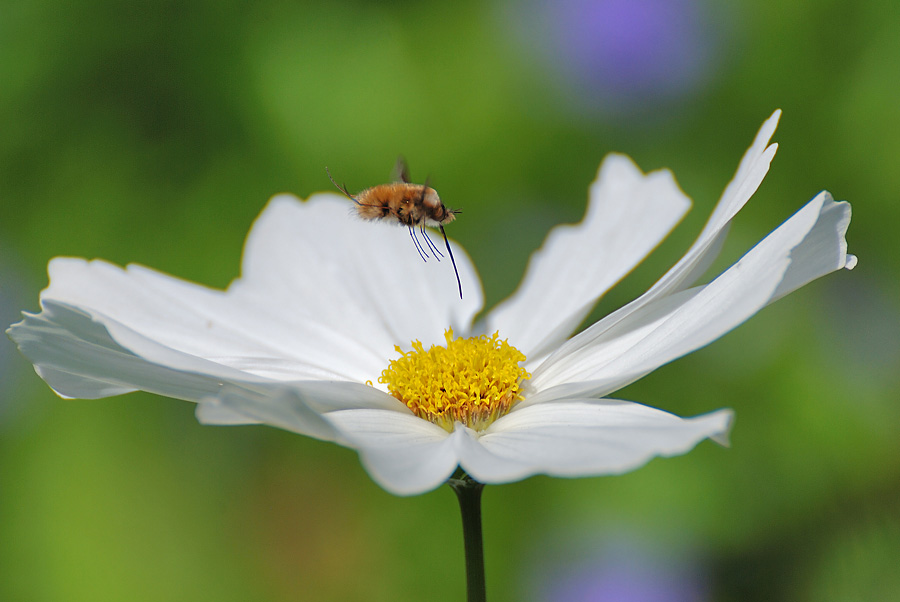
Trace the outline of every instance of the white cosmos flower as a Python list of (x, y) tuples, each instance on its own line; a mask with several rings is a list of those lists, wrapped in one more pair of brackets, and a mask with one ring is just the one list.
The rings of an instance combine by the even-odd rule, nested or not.
[[(352, 218), (348, 201), (335, 194), (317, 194), (305, 202), (286, 195), (274, 197), (251, 229), (245, 248), (241, 277), (224, 292), (189, 283), (137, 265), (121, 268), (99, 260), (56, 258), (49, 265), (50, 285), (41, 293), (41, 311), (12, 326), (8, 332), (42, 377), (61, 397), (100, 398), (139, 390), (197, 402), (197, 418), (205, 424), (267, 424), (357, 449), (369, 474), (389, 492), (413, 495), (439, 486), (459, 467), (482, 483), (504, 483), (540, 473), (568, 477), (623, 473), (656, 457), (685, 453), (706, 437), (725, 442), (732, 417), (730, 409), (685, 419), (647, 406), (605, 397), (657, 368), (722, 336), (771, 302), (822, 275), (856, 264), (844, 241), (851, 208), (823, 191), (709, 284), (694, 285), (719, 251), (731, 220), (760, 185), (777, 147), (768, 144), (779, 117), (777, 111), (763, 126), (701, 234), (686, 254), (643, 296), (572, 336), (599, 298), (653, 250), (682, 217), (691, 204), (667, 170), (643, 174), (626, 156), (609, 155), (600, 168), (583, 222), (555, 228), (533, 256), (518, 291), (475, 323), (484, 302), (475, 268), (461, 247), (453, 245), (465, 297), (460, 301), (449, 262), (424, 264), (402, 229)], [(454, 421), (426, 421), (389, 392), (379, 377), (399, 355), (394, 346), (410, 351), (413, 340), (423, 343), (423, 353), (409, 353), (408, 391), (443, 391), (483, 398), (478, 419)], [(448, 326), (458, 338), (488, 336), (454, 343), (488, 367), (468, 371), (424, 352), (432, 345), (443, 345)], [(433, 398), (407, 400), (425, 416), (439, 411)], [(485, 373), (506, 370), (513, 383), (484, 385)], [(517, 365), (515, 350), (487, 341), (496, 331), (528, 359)], [(492, 409), (501, 397), (506, 407)]]

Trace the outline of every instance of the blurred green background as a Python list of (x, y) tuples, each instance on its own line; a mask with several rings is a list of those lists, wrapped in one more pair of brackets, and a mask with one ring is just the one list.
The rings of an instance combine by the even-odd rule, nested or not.
[[(723, 262), (732, 261), (824, 187), (854, 204), (849, 248), (861, 258), (857, 270), (830, 275), (783, 300), (710, 347), (669, 365), (617, 395), (687, 416), (729, 406), (738, 413), (730, 450), (706, 442), (684, 457), (656, 461), (626, 476), (570, 480), (541, 477), (485, 490), (484, 511), (489, 596), (494, 601), (641, 600), (900, 600), (900, 315), (898, 222), (900, 218), (900, 13), (877, 1), (540, 0), (347, 2), (228, 1), (0, 0), (0, 317), (9, 325), (22, 309), (34, 311), (50, 257), (70, 255), (139, 263), (219, 288), (237, 276), (243, 238), (255, 217), (273, 193), (330, 190), (325, 165), (353, 191), (385, 181), (399, 152), (407, 156), (415, 179), (429, 178), (447, 204), (465, 210), (448, 232), (468, 249), (481, 273), (489, 307), (514, 290), (527, 259), (553, 224), (579, 220), (598, 165), (607, 151), (627, 152), (645, 170), (670, 167), (696, 206), (669, 240), (600, 304), (592, 319), (638, 295), (681, 255), (699, 231), (761, 123), (776, 108), (783, 108), (778, 154), (763, 186), (734, 224)], [(395, 498), (372, 483), (351, 451), (264, 427), (201, 427), (190, 404), (142, 394), (97, 401), (61, 401), (40, 381), (7, 340), (0, 343), (0, 601), (131, 601), (462, 600), (465, 591), (457, 501), (447, 488), (412, 498)], [(602, 597), (618, 579), (618, 597)], [(667, 597), (649, 598), (656, 583)]]

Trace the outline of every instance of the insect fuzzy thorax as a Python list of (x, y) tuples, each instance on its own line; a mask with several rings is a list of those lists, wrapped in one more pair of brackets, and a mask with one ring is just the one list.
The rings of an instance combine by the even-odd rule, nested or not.
[[(401, 158), (398, 163), (400, 181), (368, 188), (355, 195), (350, 194), (345, 186), (337, 184), (326, 167), (326, 172), (334, 185), (346, 196), (356, 204), (357, 213), (362, 219), (369, 220), (393, 221), (407, 227), (411, 238), (419, 254), (425, 262), (432, 254), (438, 262), (443, 255), (431, 240), (426, 230), (426, 226), (439, 228), (444, 239), (446, 249), (453, 265), (458, 285), (460, 299), (462, 299), (462, 286), (457, 267), (443, 225), (454, 221), (458, 210), (450, 210), (444, 206), (435, 190), (427, 185), (410, 184), (406, 164)], [(417, 234), (417, 229), (421, 235), (422, 241)]]
[(394, 220), (406, 226), (418, 226), (423, 225), (435, 227), (455, 221), (455, 213), (444, 206), (435, 190), (430, 187), (402, 182), (381, 185), (366, 189), (357, 194), (353, 199), (357, 204), (357, 213), (361, 218), (369, 220)]

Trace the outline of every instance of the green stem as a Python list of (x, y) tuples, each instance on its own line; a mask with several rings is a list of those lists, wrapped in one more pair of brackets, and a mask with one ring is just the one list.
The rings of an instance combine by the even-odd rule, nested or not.
[(467, 583), (467, 602), (486, 602), (486, 593), (481, 513), (481, 495), (485, 484), (476, 481), (463, 473), (461, 477), (448, 479), (448, 484), (452, 487), (458, 498), (462, 517)]

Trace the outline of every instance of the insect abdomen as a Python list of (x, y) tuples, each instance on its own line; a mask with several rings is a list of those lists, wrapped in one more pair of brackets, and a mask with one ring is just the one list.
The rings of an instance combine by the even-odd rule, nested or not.
[(395, 219), (405, 225), (414, 225), (420, 223), (423, 218), (419, 207), (418, 198), (421, 194), (421, 187), (415, 187), (402, 183), (383, 185), (364, 190), (356, 198), (358, 215), (362, 218), (370, 220), (381, 219)]

